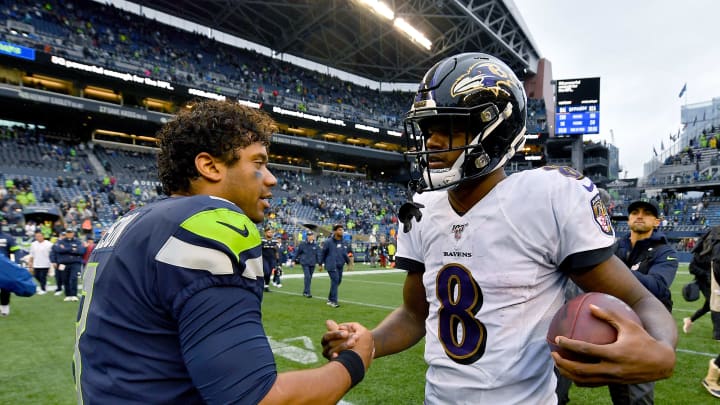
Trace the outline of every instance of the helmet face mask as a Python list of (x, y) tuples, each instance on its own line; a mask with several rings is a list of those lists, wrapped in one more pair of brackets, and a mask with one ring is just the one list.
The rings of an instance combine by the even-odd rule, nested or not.
[[(512, 71), (501, 61), (491, 56), (478, 53), (468, 53), (454, 56), (440, 61), (427, 72), (416, 95), (415, 101), (404, 121), (408, 149), (407, 156), (413, 157), (422, 178), (411, 182), (416, 192), (452, 188), (467, 180), (483, 177), (506, 163), (516, 151), (523, 147), (526, 115), (526, 99), (522, 85)], [(461, 152), (450, 167), (437, 168), (432, 162), (455, 151)], [(433, 135), (448, 136), (448, 140), (441, 149), (436, 143), (428, 147), (428, 140)]]

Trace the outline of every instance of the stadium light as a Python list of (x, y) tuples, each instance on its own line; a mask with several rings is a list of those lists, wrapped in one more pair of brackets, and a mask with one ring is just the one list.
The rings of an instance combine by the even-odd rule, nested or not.
[(430, 50), (432, 45), (431, 41), (423, 34), (415, 28), (402, 18), (396, 18), (394, 21), (394, 25), (410, 37), (410, 39), (419, 44), (428, 50)]
[(361, 4), (371, 9), (375, 13), (391, 21), (395, 18), (394, 13), (387, 4), (381, 1), (377, 0), (358, 0)]
[(414, 42), (419, 44), (427, 50), (431, 50), (432, 43), (425, 35), (402, 18), (396, 18), (393, 10), (385, 3), (379, 0), (355, 0), (360, 4), (365, 7), (370, 9), (374, 13), (388, 20), (392, 21), (394, 26), (404, 33)]

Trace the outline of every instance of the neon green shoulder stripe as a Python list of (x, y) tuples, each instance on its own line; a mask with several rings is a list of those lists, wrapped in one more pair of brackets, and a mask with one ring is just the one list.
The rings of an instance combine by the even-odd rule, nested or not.
[(184, 229), (199, 236), (214, 240), (226, 246), (238, 257), (243, 252), (258, 246), (261, 242), (260, 234), (255, 224), (245, 215), (229, 209), (223, 208), (218, 208), (197, 213), (184, 221), (180, 226)]

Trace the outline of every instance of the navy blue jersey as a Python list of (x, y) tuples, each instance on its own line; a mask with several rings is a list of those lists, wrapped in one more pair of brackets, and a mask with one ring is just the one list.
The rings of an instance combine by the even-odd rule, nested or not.
[(93, 250), (83, 277), (84, 288), (76, 332), (75, 374), (79, 403), (174, 403), (178, 404), (207, 403), (257, 403), (266, 395), (277, 377), (275, 362), (261, 322), (262, 278), (261, 238), (256, 226), (237, 206), (223, 199), (206, 196), (193, 196), (166, 199), (130, 212), (113, 225)]
[(21, 248), (17, 244), (15, 237), (7, 233), (0, 231), (0, 254), (4, 255), (4, 256), (9, 258), (11, 253), (14, 253)]

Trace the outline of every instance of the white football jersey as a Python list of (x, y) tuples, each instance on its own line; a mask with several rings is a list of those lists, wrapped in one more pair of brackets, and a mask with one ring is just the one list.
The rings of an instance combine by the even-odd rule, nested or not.
[(424, 268), (423, 282), (430, 313), (426, 321), (425, 359), (428, 365), (425, 399), (427, 404), (556, 404), (553, 364), (546, 341), (546, 334), (553, 315), (564, 303), (563, 287), (568, 277), (558, 269), (564, 261), (563, 270), (601, 263), (613, 254), (614, 235), (609, 216), (592, 181), (570, 168), (552, 166), (513, 174), (501, 182), (462, 217), (450, 207), (446, 190), (416, 195), (415, 200), (424, 205), (421, 222), (413, 221), (411, 232), (398, 234), (398, 267), (411, 271)]

